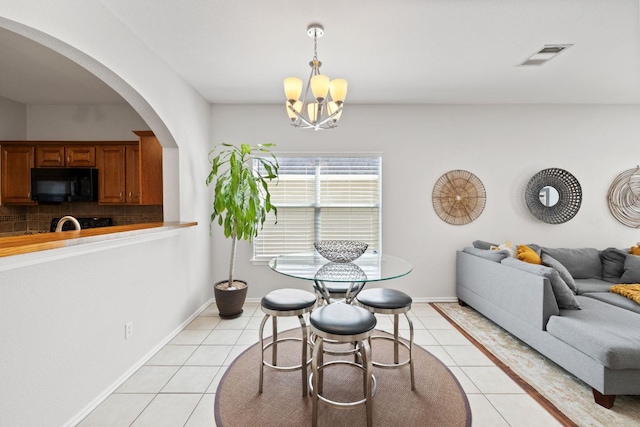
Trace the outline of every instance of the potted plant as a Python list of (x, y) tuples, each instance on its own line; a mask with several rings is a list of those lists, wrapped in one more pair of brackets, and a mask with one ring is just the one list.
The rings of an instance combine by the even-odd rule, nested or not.
[[(214, 184), (212, 211), (210, 219), (210, 227), (214, 222), (223, 227), (225, 237), (231, 239), (231, 250), (228, 279), (217, 282), (214, 286), (214, 296), (221, 318), (232, 318), (240, 316), (247, 292), (247, 282), (234, 278), (236, 251), (236, 244), (239, 239), (252, 241), (262, 227), (268, 213), (273, 211), (277, 219), (277, 208), (272, 204), (267, 182), (278, 178), (278, 161), (269, 149), (275, 144), (262, 144), (254, 145), (242, 144), (238, 147), (232, 144), (223, 143), (215, 146), (209, 154), (211, 169), (206, 181), (206, 185)], [(257, 160), (258, 168), (253, 166)]]

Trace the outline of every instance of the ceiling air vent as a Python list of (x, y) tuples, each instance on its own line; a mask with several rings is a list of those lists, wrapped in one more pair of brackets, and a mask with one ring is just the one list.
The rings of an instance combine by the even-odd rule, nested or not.
[(555, 44), (553, 45), (546, 45), (540, 50), (532, 55), (527, 59), (518, 66), (539, 66), (544, 64), (556, 56), (563, 51), (572, 46), (572, 44)]

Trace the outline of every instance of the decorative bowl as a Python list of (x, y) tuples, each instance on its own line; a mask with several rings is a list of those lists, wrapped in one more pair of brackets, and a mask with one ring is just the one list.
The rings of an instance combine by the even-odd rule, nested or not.
[(357, 259), (365, 252), (368, 247), (368, 244), (360, 241), (338, 240), (322, 240), (314, 243), (315, 248), (323, 257), (332, 262), (345, 263), (351, 262)]

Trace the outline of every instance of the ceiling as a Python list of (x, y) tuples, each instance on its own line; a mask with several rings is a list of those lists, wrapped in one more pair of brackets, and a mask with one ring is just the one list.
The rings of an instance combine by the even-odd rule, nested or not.
[[(342, 77), (349, 81), (348, 103), (371, 104), (442, 103), (464, 104), (509, 103), (615, 104), (640, 103), (640, 33), (638, 0), (323, 0), (198, 0), (163, 2), (155, 0), (98, 0), (133, 33), (208, 100), (213, 103), (285, 103), (281, 80), (291, 75), (306, 80), (310, 71), (308, 64), (313, 55), (313, 40), (306, 35), (309, 23), (318, 22), (324, 26), (326, 35), (318, 40), (318, 57), (323, 63), (322, 71), (333, 78)], [(6, 31), (0, 31), (0, 95), (26, 104), (87, 103), (125, 102), (119, 96), (85, 70), (43, 47)], [(569, 48), (543, 66), (517, 66), (547, 44), (573, 44)]]

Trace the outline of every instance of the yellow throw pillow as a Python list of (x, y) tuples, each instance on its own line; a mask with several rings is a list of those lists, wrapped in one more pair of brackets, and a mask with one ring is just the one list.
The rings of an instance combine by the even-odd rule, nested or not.
[(639, 255), (640, 257), (640, 247), (638, 246), (632, 246), (629, 251), (629, 253), (635, 255)]
[(542, 261), (539, 255), (531, 248), (525, 245), (519, 245), (517, 252), (517, 259), (533, 264), (541, 265)]

